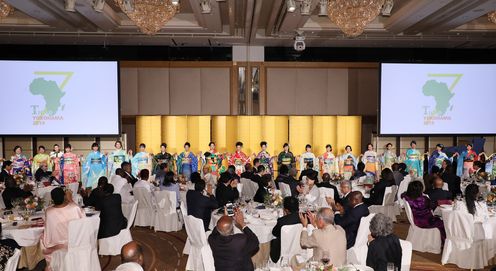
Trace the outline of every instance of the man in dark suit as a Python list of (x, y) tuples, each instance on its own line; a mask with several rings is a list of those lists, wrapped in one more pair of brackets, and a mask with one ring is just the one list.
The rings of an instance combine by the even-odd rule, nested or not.
[(32, 191), (32, 186), (26, 184), (22, 189), (18, 187), (16, 182), (13, 178), (12, 176), (8, 176), (6, 180), (5, 181), (5, 185), (6, 187), (2, 194), (2, 198), (3, 198), (6, 209), (10, 209), (13, 208), (12, 201), (19, 198), (25, 198), (31, 196), (32, 196), (31, 189)]
[(350, 201), (349, 203), (350, 207), (348, 211), (341, 207), (336, 211), (335, 216), (335, 223), (343, 227), (346, 233), (347, 245), (347, 249), (351, 248), (355, 243), (356, 237), (358, 230), (360, 224), (361, 218), (369, 215), (369, 211), (367, 206), (363, 202), (363, 198), (362, 193), (358, 191), (350, 192)]
[[(218, 208), (218, 204), (215, 198), (212, 193), (212, 188), (211, 184), (206, 187), (206, 184), (204, 180), (198, 180), (195, 184), (194, 190), (190, 190), (186, 193), (186, 197), (187, 209), (188, 214), (203, 220), (204, 227), (205, 231), (208, 231), (209, 225), (211, 218), (211, 214), (214, 209)], [(204, 191), (206, 191), (206, 195), (204, 195)]]
[[(252, 271), (254, 268), (251, 258), (253, 256), (259, 251), (259, 241), (255, 234), (246, 226), (242, 212), (239, 209), (235, 211), (234, 220), (228, 216), (223, 216), (219, 219), (208, 240), (214, 258), (215, 268), (216, 271), (229, 271), (233, 270), (246, 271)], [(233, 223), (244, 233), (234, 234)]]
[(114, 236), (119, 234), (121, 230), (127, 228), (127, 220), (123, 214), (121, 205), (122, 203), (120, 194), (113, 194), (114, 188), (112, 184), (107, 183), (103, 187), (104, 196), (101, 200), (100, 209), (100, 224), (98, 234), (98, 239), (100, 239)]
[(431, 201), (431, 207), (433, 210), (437, 208), (438, 205), (438, 201), (442, 200), (447, 201), (451, 201), (453, 198), (452, 193), (448, 191), (443, 190), (443, 186), (444, 184), (443, 180), (439, 177), (436, 177), (433, 182), (433, 189), (430, 190), (425, 193), (429, 196), (429, 197)]
[(453, 197), (457, 195), (462, 195), (462, 192), (460, 187), (461, 181), (460, 177), (456, 175), (453, 171), (452, 165), (450, 161), (445, 159), (442, 163), (447, 165), (443, 166), (445, 168), (441, 176), (444, 182), (448, 183), (448, 189), (452, 194)]
[(299, 182), (290, 175), (289, 174), (289, 170), (288, 166), (282, 164), (279, 168), (279, 174), (275, 181), (276, 186), (279, 190), (279, 183), (282, 182), (287, 184), (290, 186), (291, 192), (293, 197), (297, 197), (299, 193), (298, 189), (299, 185)]
[(320, 188), (320, 187), (329, 188), (333, 189), (334, 193), (334, 197), (335, 201), (339, 199), (339, 195), (337, 187), (331, 184), (330, 182), (331, 178), (330, 174), (326, 173), (325, 172), (322, 176), (323, 181), (321, 183), (317, 183), (316, 186)]
[(260, 186), (261, 181), (265, 170), (265, 166), (261, 165), (259, 165), (256, 172), (252, 175), (250, 180), (256, 183)]
[(310, 163), (307, 163), (306, 167), (300, 174), (299, 180), (301, 181), (304, 176), (307, 176), (312, 175), (316, 173), (318, 174), (318, 172), (314, 170), (313, 171), (314, 164), (313, 166), (313, 162), (308, 162)]
[(269, 195), (269, 188), (270, 182), (272, 179), (272, 178), (271, 174), (266, 174), (262, 176), (260, 180), (258, 190), (257, 190), (253, 200), (256, 202), (263, 203), (264, 203), (266, 196)]
[(11, 176), (10, 172), (12, 169), (12, 162), (8, 160), (3, 162), (2, 169), (0, 175), (0, 183), (1, 183), (5, 182), (8, 177)]
[(230, 174), (229, 174), (225, 172), (220, 175), (219, 183), (216, 189), (216, 196), (218, 204), (221, 207), (225, 205), (229, 202), (235, 202), (239, 197), (239, 191), (237, 190), (237, 186), (238, 182), (236, 178)]
[(130, 163), (128, 162), (123, 162), (121, 165), (121, 167), (124, 171), (123, 177), (127, 179), (128, 183), (130, 183), (133, 188), (134, 186), (134, 184), (139, 180), (134, 176), (132, 174), (132, 168)]
[(277, 219), (277, 223), (274, 227), (272, 231), (272, 235), (277, 238), (271, 240), (270, 255), (273, 262), (277, 262), (280, 258), (281, 246), (281, 227), (288, 225), (292, 225), (300, 223), (299, 214), (299, 203), (297, 198), (293, 197), (287, 197), (283, 199), (284, 216)]

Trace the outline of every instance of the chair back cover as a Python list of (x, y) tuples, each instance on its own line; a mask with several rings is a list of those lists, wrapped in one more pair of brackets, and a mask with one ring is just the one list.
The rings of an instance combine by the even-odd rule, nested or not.
[(295, 224), (293, 225), (286, 225), (281, 228), (281, 253), (280, 262), (284, 263), (285, 262), (289, 262), (294, 255), (304, 252), (300, 244), (300, 234), (303, 228), (302, 224)]
[(368, 235), (370, 234), (370, 230), (369, 228), (371, 219), (375, 216), (375, 213), (371, 213), (367, 216), (361, 218), (359, 227), (357, 233), (356, 240), (354, 246), (359, 247), (357, 246), (366, 245), (368, 240)]
[(144, 188), (138, 188), (133, 190), (133, 193), (135, 197), (138, 202), (138, 209), (151, 209), (153, 208), (152, 197), (151, 193)]
[(416, 227), (415, 222), (414, 224), (413, 214), (411, 208), (409, 204), (406, 200), (403, 200), (405, 209), (405, 212), (407, 216), (409, 222), (411, 226), (412, 227)]
[(251, 180), (246, 178), (241, 178), (240, 181), (243, 187), (241, 195), (241, 197), (247, 197), (253, 199), (259, 187), (259, 185)]
[(283, 197), (285, 197), (292, 196), (291, 190), (289, 184), (283, 183), (284, 182), (279, 182), (279, 188), (281, 192)]
[(456, 247), (460, 249), (468, 249), (473, 242), (474, 232), (474, 221), (473, 216), (469, 213), (457, 210), (454, 211), (450, 210), (442, 210), (442, 216), (445, 227), (446, 233), (446, 238), (453, 242)]
[(160, 211), (166, 214), (171, 214), (176, 213), (177, 196), (175, 192), (171, 191), (164, 190), (155, 194), (156, 199), (158, 207)]
[(93, 215), (95, 216), (69, 221), (68, 232), (68, 249), (69, 251), (74, 248), (89, 247), (96, 247), (97, 238), (100, 220), (99, 216)]
[(334, 189), (332, 188), (324, 187), (320, 187), (319, 190), (319, 196), (318, 205), (322, 207), (329, 207), (329, 205), (327, 202), (326, 197), (330, 197), (334, 199)]
[(9, 258), (7, 262), (4, 270), (7, 271), (16, 271), (20, 259), (21, 251), (20, 249), (15, 249), (14, 252), (14, 254)]
[(135, 201), (133, 204), (129, 218), (127, 224), (127, 229), (131, 229), (129, 228), (133, 225), (135, 217), (136, 217), (137, 209), (138, 205), (138, 201)]
[(399, 185), (397, 193), (397, 198), (400, 205), (401, 206), (403, 207), (404, 206), (404, 202), (401, 198), (401, 195), (405, 192), (407, 191), (408, 186), (411, 181), (411, 179), (410, 175), (406, 175)]
[(394, 204), (395, 199), (398, 189), (396, 185), (392, 185), (394, 186), (386, 187), (385, 191), (382, 205), (385, 206)]
[(404, 271), (408, 271), (410, 270), (412, 254), (412, 243), (408, 241), (400, 239), (400, 243), (402, 250), (401, 269), (399, 270)]

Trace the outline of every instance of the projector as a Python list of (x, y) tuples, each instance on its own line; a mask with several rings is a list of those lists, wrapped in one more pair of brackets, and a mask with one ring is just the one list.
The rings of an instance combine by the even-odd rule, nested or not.
[(306, 47), (305, 42), (305, 37), (301, 35), (296, 35), (298, 36), (295, 36), (294, 48), (295, 50), (300, 52), (305, 50)]

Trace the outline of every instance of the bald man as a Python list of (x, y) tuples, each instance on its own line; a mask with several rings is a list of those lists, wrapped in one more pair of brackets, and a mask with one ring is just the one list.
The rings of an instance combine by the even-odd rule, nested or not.
[[(216, 226), (209, 237), (208, 241), (212, 250), (215, 263), (215, 267), (216, 271), (229, 271), (233, 270), (246, 271), (251, 271), (255, 269), (250, 258), (255, 255), (259, 248), (259, 241), (255, 234), (246, 226), (242, 212), (239, 210), (235, 211), (234, 219), (226, 215), (221, 217), (218, 221)], [(234, 223), (243, 233), (234, 234)]]
[(135, 241), (131, 241), (123, 246), (121, 250), (121, 260), (122, 264), (117, 267), (115, 271), (143, 271), (144, 261), (143, 251), (142, 247), (139, 243)]
[(360, 224), (361, 218), (369, 215), (369, 211), (367, 206), (363, 202), (363, 194), (359, 191), (355, 191), (350, 193), (349, 198), (349, 209), (342, 206), (338, 207), (338, 209), (335, 214), (335, 223), (343, 227), (346, 232), (347, 244), (347, 249), (351, 248), (355, 243), (356, 237), (358, 230)]

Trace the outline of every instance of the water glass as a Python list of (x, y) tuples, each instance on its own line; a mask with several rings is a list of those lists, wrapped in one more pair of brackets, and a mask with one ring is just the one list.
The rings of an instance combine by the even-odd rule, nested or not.
[(390, 262), (388, 262), (387, 265), (387, 271), (395, 271), (395, 264)]

